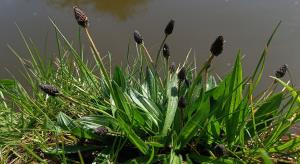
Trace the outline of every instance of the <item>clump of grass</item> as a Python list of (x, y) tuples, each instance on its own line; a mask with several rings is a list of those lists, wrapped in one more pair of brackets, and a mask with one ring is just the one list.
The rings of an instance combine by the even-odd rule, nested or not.
[[(299, 103), (298, 90), (289, 85), (281, 79), (287, 67), (282, 67), (276, 74), (274, 85), (284, 88), (280, 91), (273, 90), (260, 97), (254, 98), (255, 90), (261, 79), (267, 52), (265, 49), (253, 73), (249, 76), (243, 76), (243, 71), (240, 50), (237, 55), (234, 66), (222, 80), (217, 80), (207, 69), (212, 66), (212, 59), (223, 52), (223, 37), (218, 37), (211, 47), (209, 59), (194, 74), (192, 66), (186, 63), (178, 67), (172, 64), (170, 69), (163, 67), (158, 67), (157, 62), (153, 62), (141, 36), (138, 32), (133, 32), (137, 51), (127, 53), (137, 57), (133, 64), (128, 64), (126, 68), (116, 67), (114, 71), (104, 66), (104, 62), (88, 30), (87, 17), (81, 9), (74, 7), (75, 17), (79, 24), (84, 30), (96, 62), (94, 66), (88, 65), (63, 34), (52, 20), (57, 42), (58, 54), (54, 64), (50, 61), (43, 62), (33, 43), (28, 41), (21, 31), (21, 35), (31, 56), (31, 60), (22, 59), (19, 54), (10, 47), (12, 51), (24, 65), (24, 75), (33, 90), (27, 92), (17, 80), (0, 80), (0, 126), (0, 146), (1, 150), (0, 160), (7, 164), (15, 162), (26, 163), (34, 161), (40, 163), (89, 163), (93, 162), (98, 163), (186, 163), (200, 162), (219, 163), (246, 163), (279, 161), (284, 162), (285, 158), (279, 158), (283, 155), (287, 158), (295, 159), (299, 155), (300, 137), (292, 135), (284, 141), (280, 139), (289, 135), (289, 129), (299, 121)], [(166, 39), (173, 31), (174, 21), (170, 21), (165, 30), (165, 37), (158, 52), (159, 56), (162, 47), (164, 56), (167, 62), (170, 56), (168, 46), (163, 46)], [(268, 41), (266, 49), (278, 28), (279, 23)], [(166, 70), (163, 74), (159, 74), (160, 69)], [(41, 89), (48, 94), (42, 93)]]

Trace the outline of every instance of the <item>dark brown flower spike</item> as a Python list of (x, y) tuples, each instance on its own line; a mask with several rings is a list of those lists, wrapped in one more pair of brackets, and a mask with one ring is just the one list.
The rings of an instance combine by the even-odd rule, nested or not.
[(222, 53), (223, 49), (224, 40), (223, 36), (218, 36), (214, 42), (211, 46), (210, 51), (212, 54), (212, 55), (217, 56), (218, 56)]
[(108, 129), (105, 127), (101, 126), (101, 127), (96, 128), (94, 132), (96, 133), (94, 134), (101, 135), (106, 135), (108, 133)]
[(164, 31), (166, 35), (169, 35), (173, 32), (174, 26), (175, 21), (171, 19), (169, 23), (167, 25)]
[(55, 96), (59, 94), (59, 90), (53, 86), (48, 84), (40, 84), (39, 86), (42, 91), (51, 96)]
[(227, 152), (225, 151), (227, 151), (224, 145), (222, 144), (217, 144), (214, 148), (213, 153), (214, 151), (214, 155), (217, 157), (220, 157), (226, 155)]
[(275, 71), (275, 75), (277, 78), (281, 78), (285, 76), (283, 75), (285, 75), (287, 70), (288, 70), (288, 65), (284, 64), (285, 65), (282, 65), (279, 69)]
[(186, 106), (186, 99), (184, 97), (180, 97), (178, 102), (178, 106), (180, 109), (184, 109)]
[(79, 8), (76, 6), (73, 7), (74, 11), (75, 18), (78, 24), (84, 28), (87, 28), (88, 26), (88, 18), (84, 12)]
[(166, 44), (164, 44), (163, 49), (163, 55), (165, 59), (168, 59), (170, 55), (169, 46)]
[(137, 44), (142, 44), (143, 43), (143, 39), (140, 33), (138, 32), (140, 31), (135, 30), (134, 33), (134, 39)]
[(186, 71), (184, 67), (182, 67), (178, 74), (178, 78), (180, 82), (181, 80), (181, 82), (185, 80), (186, 78)]

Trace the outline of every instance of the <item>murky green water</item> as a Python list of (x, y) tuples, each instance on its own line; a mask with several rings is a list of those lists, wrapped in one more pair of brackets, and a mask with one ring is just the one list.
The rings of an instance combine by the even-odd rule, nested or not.
[[(244, 55), (245, 73), (249, 72), (253, 69), (266, 42), (268, 37), (279, 20), (283, 21), (282, 25), (272, 44), (266, 65), (265, 75), (272, 75), (275, 69), (282, 64), (288, 64), (296, 84), (300, 81), (298, 62), (300, 58), (300, 1), (294, 0), (184, 0), (83, 0), (79, 1), (63, 0), (0, 0), (0, 18), (1, 22), (0, 31), (0, 78), (6, 78), (10, 76), (6, 69), (10, 70), (14, 74), (22, 69), (16, 58), (7, 48), (7, 44), (11, 45), (24, 57), (29, 56), (18, 33), (15, 23), (19, 25), (25, 34), (35, 42), (40, 49), (40, 53), (50, 56), (56, 54), (54, 34), (48, 17), (52, 18), (66, 35), (76, 43), (76, 35), (78, 28), (74, 20), (72, 6), (76, 4), (85, 10), (89, 17), (91, 24), (90, 29), (94, 36), (97, 44), (103, 54), (109, 51), (113, 54), (113, 64), (120, 64), (125, 62), (128, 42), (132, 42), (132, 32), (136, 29), (141, 32), (150, 51), (154, 55), (158, 48), (163, 36), (163, 30), (168, 21), (172, 18), (176, 21), (174, 33), (168, 40), (171, 50), (171, 60), (177, 63), (182, 62), (190, 48), (192, 48), (192, 58), (196, 58), (200, 63), (207, 58), (211, 42), (219, 35), (224, 35), (226, 44), (224, 53), (214, 61), (213, 69), (222, 74), (231, 68), (237, 50), (241, 49)], [(270, 84), (271, 79), (265, 78), (265, 85)]]

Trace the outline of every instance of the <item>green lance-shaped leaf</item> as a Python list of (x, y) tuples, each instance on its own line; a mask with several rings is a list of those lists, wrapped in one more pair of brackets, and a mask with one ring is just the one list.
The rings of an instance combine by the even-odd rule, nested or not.
[(164, 122), (163, 128), (161, 132), (162, 135), (167, 135), (168, 131), (169, 131), (172, 124), (177, 110), (178, 100), (178, 79), (176, 75), (173, 75), (169, 81), (168, 80), (167, 89), (167, 96), (168, 100), (167, 109)]
[(147, 154), (149, 149), (148, 145), (137, 135), (134, 131), (123, 119), (119, 118), (118, 117), (118, 122), (120, 127), (126, 134), (128, 138), (131, 142), (133, 144), (144, 154)]
[(209, 97), (203, 97), (205, 98), (200, 98), (194, 103), (197, 103), (197, 108), (196, 113), (192, 115), (191, 119), (187, 122), (179, 134), (177, 141), (178, 148), (184, 147), (192, 138), (198, 131), (199, 127), (203, 126), (205, 121), (208, 117), (210, 110), (210, 106)]

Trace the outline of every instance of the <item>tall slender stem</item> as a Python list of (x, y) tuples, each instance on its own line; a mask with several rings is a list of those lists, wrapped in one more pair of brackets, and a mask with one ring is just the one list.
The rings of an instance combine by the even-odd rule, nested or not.
[[(180, 106), (179, 109), (180, 114), (179, 112), (180, 125), (180, 128), (183, 128), (183, 110)], [(178, 97), (180, 100), (180, 93), (181, 81), (179, 81), (178, 84)]]
[(183, 108), (180, 108), (180, 123), (181, 121), (180, 125), (182, 129), (184, 126), (184, 115)]
[(99, 52), (96, 46), (95, 45), (93, 40), (89, 32), (88, 28), (84, 28), (86, 33), (88, 37), (88, 41), (89, 40), (92, 47), (96, 54), (99, 60), (100, 59), (101, 61), (101, 57)]
[(204, 76), (205, 80), (204, 87), (204, 91), (208, 90), (207, 89), (208, 81), (208, 69), (209, 68), (205, 69)]
[(79, 27), (78, 30), (78, 35), (79, 47), (80, 57), (81, 55), (81, 60), (83, 60), (83, 49), (82, 45), (81, 32), (81, 27)]
[(167, 81), (169, 77), (169, 69), (168, 71), (169, 65), (169, 60), (167, 59), (165, 59), (165, 73), (166, 77), (165, 80), (165, 84), (167, 84)]
[[(265, 98), (267, 98), (273, 91), (274, 90), (270, 90), (273, 88), (277, 81), (275, 79), (270, 86), (262, 93), (257, 96), (257, 97), (261, 97), (256, 101), (258, 102), (264, 99)], [(270, 92), (269, 93), (269, 94), (266, 93)]]
[(204, 83), (205, 81), (204, 85), (204, 89), (206, 92), (208, 80), (208, 70), (211, 64), (212, 60), (214, 56), (215, 55), (211, 55), (205, 66), (203, 67), (204, 69), (204, 77), (205, 79)]
[(153, 61), (147, 49), (144, 44), (143, 42), (142, 46), (148, 58), (151, 63), (152, 65), (153, 63)]
[[(196, 77), (191, 86), (191, 87), (190, 91), (193, 91), (194, 90), (196, 86), (199, 82), (200, 81), (202, 76), (202, 72), (208, 68), (211, 64), (212, 61), (214, 57), (215, 56), (211, 54), (209, 58), (204, 64), (196, 76)], [(193, 92), (190, 92), (189, 91), (188, 97), (191, 97)]]
[(157, 68), (158, 60), (160, 53), (164, 44), (166, 40), (168, 35), (165, 35), (165, 36), (161, 44), (156, 57), (155, 64), (155, 70)]
[(102, 61), (102, 59), (98, 50), (94, 43), (94, 42), (89, 32), (88, 28), (84, 28), (89, 41), (93, 51), (95, 55), (98, 62), (99, 62), (100, 70), (103, 74), (105, 79), (105, 81), (110, 89), (111, 88), (112, 88), (110, 81), (109, 76), (106, 70)]

